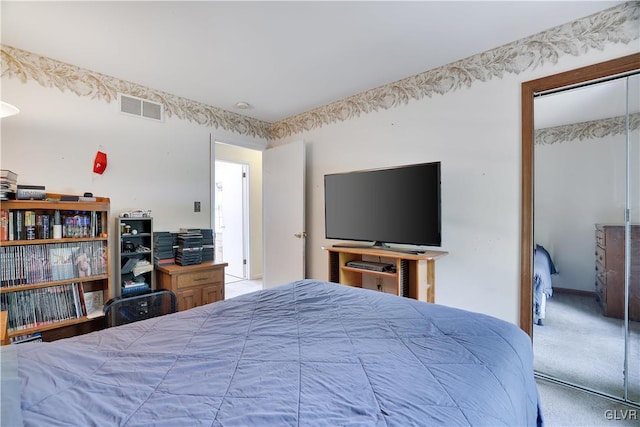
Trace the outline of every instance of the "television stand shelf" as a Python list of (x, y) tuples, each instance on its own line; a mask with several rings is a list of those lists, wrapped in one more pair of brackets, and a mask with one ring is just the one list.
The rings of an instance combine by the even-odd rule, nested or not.
[[(322, 248), (328, 252), (328, 277), (329, 281), (346, 285), (358, 287), (367, 287), (366, 282), (372, 278), (380, 286), (383, 281), (391, 285), (396, 295), (413, 298), (431, 303), (435, 303), (435, 261), (449, 253), (444, 251), (427, 251), (418, 254), (390, 251), (382, 249), (333, 246)], [(351, 261), (363, 261), (361, 260), (377, 261), (382, 260), (395, 266), (395, 272), (385, 272), (349, 267), (345, 264)]]

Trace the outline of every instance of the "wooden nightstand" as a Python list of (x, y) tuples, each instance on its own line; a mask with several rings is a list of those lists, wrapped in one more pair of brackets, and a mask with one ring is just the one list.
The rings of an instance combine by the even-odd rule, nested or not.
[(156, 273), (157, 288), (162, 289), (166, 289), (174, 292), (177, 298), (177, 310), (181, 311), (220, 300), (224, 300), (225, 275), (224, 271), (227, 263), (204, 262), (200, 264), (187, 266), (175, 265), (156, 267)]

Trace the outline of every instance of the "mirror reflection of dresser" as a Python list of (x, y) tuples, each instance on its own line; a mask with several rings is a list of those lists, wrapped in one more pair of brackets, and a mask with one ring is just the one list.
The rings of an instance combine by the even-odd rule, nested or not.
[[(595, 287), (598, 300), (603, 309), (603, 314), (608, 317), (624, 319), (625, 297), (625, 229), (624, 225), (596, 224), (595, 229)], [(629, 319), (633, 321), (640, 321), (640, 225), (631, 225), (631, 246), (629, 288)]]

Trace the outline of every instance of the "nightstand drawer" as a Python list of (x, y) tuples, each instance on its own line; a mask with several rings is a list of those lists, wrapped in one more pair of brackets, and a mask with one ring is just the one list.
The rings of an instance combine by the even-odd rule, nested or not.
[(215, 270), (197, 271), (185, 273), (178, 275), (176, 279), (177, 287), (182, 288), (206, 284), (209, 283), (221, 282), (223, 279), (223, 269), (217, 269)]

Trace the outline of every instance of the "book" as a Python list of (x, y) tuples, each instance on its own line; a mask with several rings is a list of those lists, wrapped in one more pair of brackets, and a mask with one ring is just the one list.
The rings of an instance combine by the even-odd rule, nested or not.
[(15, 194), (17, 190), (17, 185), (8, 181), (7, 182), (4, 178), (0, 180), (0, 200), (10, 200), (15, 198)]
[(126, 257), (126, 261), (124, 265), (122, 265), (121, 270), (121, 274), (128, 274), (132, 272), (138, 261), (138, 260), (139, 259), (135, 258)]
[(34, 240), (36, 237), (36, 213), (33, 211), (25, 211), (24, 214), (25, 215), (24, 220), (24, 226), (25, 236), (26, 240)]
[(0, 169), (0, 178), (2, 178), (6, 179), (10, 181), (16, 182), (17, 180), (18, 175), (10, 170), (4, 169)]
[(50, 216), (45, 214), (36, 214), (36, 239), (47, 239), (52, 237), (52, 229), (50, 225)]
[(0, 211), (0, 241), (8, 241), (9, 239), (9, 216), (10, 218), (9, 210), (3, 209), (1, 210)]
[(75, 277), (80, 278), (106, 274), (107, 270), (107, 256), (105, 242), (93, 241), (95, 242), (81, 242), (77, 243), (77, 247), (73, 250), (75, 273)]
[(103, 315), (104, 300), (103, 291), (91, 291), (89, 292), (84, 292), (84, 298), (87, 318), (94, 318)]
[(83, 287), (81, 283), (75, 283), (75, 288), (73, 294), (73, 300), (75, 307), (78, 316), (86, 316), (86, 310), (84, 302), (84, 292)]
[(146, 291), (150, 290), (150, 285), (144, 282), (133, 282), (133, 284), (129, 284), (122, 287), (121, 292), (122, 295), (128, 295), (136, 293), (146, 292)]
[(51, 277), (51, 281), (71, 279), (75, 277), (73, 253), (79, 249), (76, 247), (57, 245), (53, 245), (49, 250)]
[(42, 342), (42, 337), (41, 333), (37, 332), (37, 333), (28, 334), (19, 336), (11, 337), (10, 340), (11, 344), (21, 344), (29, 342)]
[(152, 271), (154, 267), (149, 261), (143, 260), (138, 260), (136, 264), (133, 268), (133, 274), (134, 276), (138, 276), (141, 274)]
[(79, 247), (74, 249), (73, 254), (74, 276), (78, 278), (89, 277), (93, 274), (92, 271), (92, 266), (91, 257), (92, 253), (91, 248), (86, 245), (82, 245)]
[(13, 240), (21, 240), (25, 239), (24, 234), (24, 216), (25, 212), (22, 210), (17, 210), (19, 211), (14, 211), (15, 213), (15, 239)]

